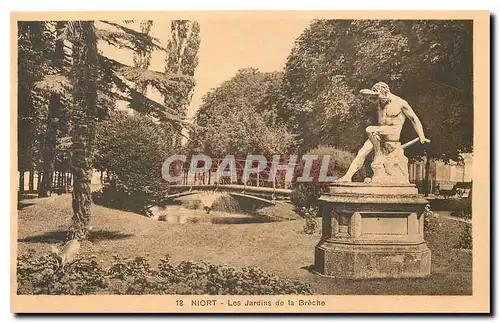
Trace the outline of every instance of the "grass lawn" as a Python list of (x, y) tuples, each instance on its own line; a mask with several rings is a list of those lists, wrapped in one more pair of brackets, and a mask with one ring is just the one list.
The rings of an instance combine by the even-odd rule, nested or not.
[[(361, 280), (330, 279), (313, 274), (306, 269), (314, 263), (314, 248), (319, 240), (319, 235), (308, 235), (300, 233), (304, 222), (300, 220), (264, 223), (222, 224), (199, 223), (189, 224), (172, 224), (152, 220), (136, 214), (92, 205), (92, 230), (89, 242), (82, 243), (82, 254), (93, 254), (106, 263), (111, 262), (113, 253), (127, 258), (139, 255), (147, 256), (153, 262), (168, 253), (174, 263), (183, 260), (202, 260), (217, 264), (225, 264), (237, 267), (251, 266), (256, 265), (267, 271), (284, 278), (298, 279), (310, 283), (317, 294), (383, 294), (470, 295), (472, 291), (472, 255), (470, 251), (455, 249), (454, 246), (463, 228), (467, 224), (440, 217), (441, 227), (425, 237), (432, 252), (432, 274), (429, 278), (406, 279), (383, 279)], [(71, 195), (66, 194), (40, 200), (18, 211), (18, 252), (23, 253), (30, 249), (34, 249), (39, 252), (48, 252), (52, 244), (60, 244), (65, 238), (65, 233), (71, 222)], [(195, 209), (191, 212), (203, 212)]]

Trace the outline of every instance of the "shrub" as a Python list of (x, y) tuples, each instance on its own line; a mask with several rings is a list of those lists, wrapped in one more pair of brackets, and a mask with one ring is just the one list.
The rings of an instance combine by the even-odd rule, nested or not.
[(296, 208), (299, 213), (304, 208), (308, 209), (311, 208), (316, 208), (320, 202), (318, 200), (321, 195), (321, 187), (312, 183), (296, 183), (292, 186), (292, 190), (290, 196), (291, 201)]
[(35, 257), (35, 251), (31, 250), (26, 254), (18, 257), (17, 268), (18, 294), (43, 294), (54, 295), (67, 294), (71, 295), (96, 293), (107, 287), (107, 283), (104, 272), (93, 257), (89, 258), (80, 258), (70, 264), (61, 267), (55, 255), (50, 253)]
[(111, 207), (145, 214), (147, 206), (157, 205), (164, 196), (166, 185), (161, 176), (161, 167), (164, 160), (170, 153), (171, 149), (167, 135), (162, 127), (148, 118), (141, 116), (129, 115), (122, 113), (113, 113), (109, 120), (105, 121), (100, 125), (95, 144), (96, 152), (94, 159), (95, 168), (106, 173), (102, 190), (99, 194), (94, 194), (95, 202)]
[(296, 183), (292, 189), (290, 197), (296, 211), (300, 216), (304, 218), (306, 222), (303, 228), (303, 232), (308, 234), (312, 234), (316, 232), (317, 227), (316, 218), (318, 214), (318, 210), (319, 202), (318, 200), (321, 195), (321, 187), (316, 183)]
[(143, 257), (136, 257), (132, 259), (126, 259), (115, 256), (111, 265), (105, 268), (93, 258), (80, 258), (65, 267), (59, 267), (53, 255), (49, 254), (36, 257), (32, 250), (26, 255), (18, 257), (17, 270), (18, 294), (48, 294), (52, 295), (85, 294), (188, 294), (235, 295), (271, 295), (294, 294), (311, 294), (310, 285), (299, 281), (279, 278), (256, 267), (235, 268), (223, 265), (214, 265), (203, 262), (183, 261), (176, 265), (171, 263), (168, 255), (162, 258), (156, 268), (152, 268), (148, 260)]
[(434, 210), (443, 211), (451, 211), (451, 215), (466, 218), (472, 218), (472, 206), (470, 197), (463, 198), (459, 198), (437, 199), (431, 199), (430, 201), (431, 205)]
[(456, 248), (465, 249), (472, 249), (473, 244), (472, 235), (472, 225), (469, 223), (467, 223), (462, 232), (456, 245)]
[(303, 228), (303, 232), (307, 234), (312, 234), (316, 232), (318, 226), (316, 220), (316, 218), (318, 214), (318, 209), (316, 208), (303, 208), (300, 214), (304, 218), (306, 222)]
[(469, 194), (469, 196), (460, 200), (460, 207), (459, 205), (458, 211), (452, 212), (452, 215), (468, 219), (472, 219), (472, 201), (471, 194)]
[(424, 211), (422, 216), (424, 216), (424, 232), (431, 232), (436, 230), (441, 224), (438, 219), (437, 217), (431, 209), (431, 208), (430, 204), (427, 204)]

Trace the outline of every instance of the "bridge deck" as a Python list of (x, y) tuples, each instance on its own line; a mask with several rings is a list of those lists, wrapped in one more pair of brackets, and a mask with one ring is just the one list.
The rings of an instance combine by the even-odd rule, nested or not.
[(173, 185), (169, 187), (170, 194), (166, 198), (175, 198), (200, 193), (203, 191), (223, 191), (236, 196), (244, 196), (262, 199), (261, 197), (271, 197), (275, 200), (286, 200), (290, 198), (291, 189), (260, 187), (229, 184), (219, 185), (213, 185), (215, 184), (207, 185), (200, 184), (198, 185)]
[(277, 194), (288, 195), (291, 193), (291, 189), (276, 188), (264, 187), (250, 186), (230, 184), (217, 185), (213, 184), (207, 185), (200, 184), (196, 185), (173, 185), (168, 188), (174, 190), (184, 190), (188, 189), (193, 190), (199, 190), (201, 189), (206, 190), (210, 189), (233, 190), (237, 190), (239, 191), (244, 190), (250, 192), (274, 193)]

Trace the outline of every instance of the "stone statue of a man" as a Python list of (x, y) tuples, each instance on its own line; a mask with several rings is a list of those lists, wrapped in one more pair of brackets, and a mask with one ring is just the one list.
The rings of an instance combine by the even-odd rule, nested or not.
[(410, 119), (421, 143), (426, 143), (430, 141), (425, 137), (422, 125), (419, 119), (410, 106), (405, 100), (391, 93), (388, 85), (382, 82), (378, 82), (370, 89), (362, 89), (360, 93), (371, 97), (373, 102), (377, 102), (378, 108), (378, 126), (370, 126), (366, 128), (368, 139), (364, 144), (351, 164), (346, 174), (337, 180), (340, 182), (350, 182), (354, 174), (362, 167), (367, 156), (374, 149), (374, 158), (371, 165), (373, 172), (372, 182), (381, 183), (408, 183), (408, 176), (407, 159), (399, 141), (402, 128), (406, 118)]

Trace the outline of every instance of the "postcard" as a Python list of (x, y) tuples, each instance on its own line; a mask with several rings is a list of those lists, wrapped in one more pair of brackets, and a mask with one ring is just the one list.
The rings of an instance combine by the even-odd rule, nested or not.
[(161, 11), (155, 12), (11, 12), (12, 75), (11, 220), (11, 312), (20, 313), (490, 313), (490, 13), (485, 11)]

